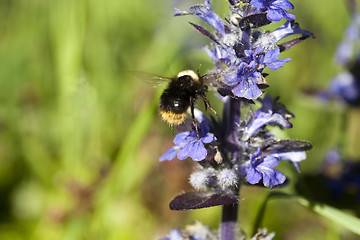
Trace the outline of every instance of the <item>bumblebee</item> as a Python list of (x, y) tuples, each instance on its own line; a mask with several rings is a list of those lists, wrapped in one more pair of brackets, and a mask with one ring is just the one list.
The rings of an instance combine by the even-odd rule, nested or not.
[(208, 86), (204, 84), (204, 80), (205, 76), (201, 76), (194, 71), (190, 70), (184, 70), (179, 73), (176, 77), (170, 79), (170, 82), (167, 87), (162, 94), (160, 98), (160, 114), (163, 120), (169, 123), (172, 127), (178, 125), (179, 125), (185, 121), (188, 109), (190, 109), (191, 117), (194, 125), (197, 131), (197, 124), (195, 118), (194, 112), (195, 104), (196, 100), (200, 97), (204, 100), (205, 108), (210, 108), (216, 115), (216, 113), (211, 107), (210, 103), (206, 97), (206, 93), (208, 90)]

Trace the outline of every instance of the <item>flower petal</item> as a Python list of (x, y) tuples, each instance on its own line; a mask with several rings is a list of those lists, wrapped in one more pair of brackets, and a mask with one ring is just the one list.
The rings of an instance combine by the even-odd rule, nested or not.
[(263, 180), (264, 186), (272, 188), (273, 186), (281, 184), (285, 182), (286, 178), (284, 174), (277, 170), (272, 168), (267, 168), (266, 170), (262, 172), (263, 174)]
[(216, 140), (216, 136), (215, 138), (214, 134), (210, 133), (208, 133), (205, 137), (201, 138), (201, 141), (204, 143), (208, 143), (212, 142)]
[(197, 16), (206, 22), (211, 26), (219, 33), (223, 35), (225, 34), (225, 23), (210, 7), (209, 0), (206, 0), (204, 5), (196, 5), (189, 8), (189, 13)]
[(250, 184), (255, 184), (259, 183), (262, 177), (262, 174), (259, 172), (254, 168), (249, 168), (247, 172), (246, 179)]
[(200, 141), (195, 141), (191, 143), (191, 149), (190, 154), (189, 154), (192, 159), (196, 161), (200, 161), (206, 158), (207, 152), (207, 151), (204, 146), (202, 142)]
[(270, 8), (268, 11), (267, 16), (268, 19), (273, 22), (277, 22), (281, 20), (284, 16), (284, 10), (280, 9), (274, 9)]
[(176, 155), (178, 152), (178, 147), (177, 149), (175, 145), (174, 147), (172, 147), (165, 152), (159, 159), (159, 161), (170, 160), (174, 159)]
[(188, 132), (182, 132), (178, 134), (177, 134), (174, 139), (173, 142), (177, 145), (181, 145), (183, 142), (187, 142), (187, 138), (189, 137), (190, 133)]
[(254, 81), (250, 78), (251, 79), (244, 80), (239, 83), (236, 87), (232, 89), (232, 91), (236, 97), (242, 97), (248, 99), (256, 99), (262, 95), (262, 92)]

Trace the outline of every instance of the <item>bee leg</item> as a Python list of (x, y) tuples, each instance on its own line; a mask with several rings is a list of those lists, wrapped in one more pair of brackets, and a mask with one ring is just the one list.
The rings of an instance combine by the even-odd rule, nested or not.
[(174, 135), (174, 125), (172, 123), (170, 126), (171, 130), (171, 134)]
[(217, 114), (215, 110), (211, 107), (210, 103), (205, 94), (202, 95), (202, 96), (205, 106), (205, 110), (207, 110), (207, 108), (208, 108), (213, 111), (214, 114), (216, 115)]
[(195, 105), (194, 107), (196, 99), (197, 98), (191, 98), (190, 101), (190, 105), (191, 113), (192, 121), (196, 131), (197, 135), (198, 139), (199, 138), (199, 134), (198, 130), (197, 119), (196, 121), (194, 111)]

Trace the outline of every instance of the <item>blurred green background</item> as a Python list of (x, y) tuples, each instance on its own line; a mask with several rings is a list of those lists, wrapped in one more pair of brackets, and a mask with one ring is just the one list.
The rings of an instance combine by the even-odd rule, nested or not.
[[(170, 228), (183, 227), (197, 220), (217, 229), (221, 208), (217, 207), (189, 212), (171, 212), (168, 207), (170, 200), (181, 191), (190, 190), (187, 180), (193, 164), (190, 160), (159, 163), (157, 158), (172, 145), (173, 135), (166, 123), (161, 121), (157, 112), (158, 97), (162, 90), (135, 76), (133, 70), (169, 76), (188, 68), (197, 69), (200, 64), (202, 72), (213, 68), (202, 47), (210, 42), (195, 31), (187, 22), (192, 21), (206, 26), (194, 17), (173, 17), (173, 8), (187, 9), (195, 1), (155, 0), (151, 1), (129, 0), (1, 0), (0, 6), (0, 240), (90, 239), (156, 239), (167, 234)], [(271, 86), (267, 91), (280, 98), (297, 117), (293, 120), (294, 128), (286, 131), (284, 136), (311, 141), (315, 147), (308, 155), (308, 159), (300, 164), (304, 173), (317, 172), (327, 149), (341, 143), (346, 156), (359, 158), (360, 110), (346, 110), (336, 105), (322, 105), (301, 93), (300, 88), (311, 87), (324, 88), (332, 77), (342, 70), (332, 59), (350, 19), (345, 1), (331, 0), (294, 0), (296, 18), (301, 27), (314, 33), (317, 39), (310, 39), (281, 55), (294, 59), (282, 69), (270, 73), (268, 80)], [(264, 219), (264, 226), (277, 233), (277, 239), (356, 239), (353, 235), (296, 203), (281, 200), (271, 202)], [(240, 200), (240, 224), (245, 233), (250, 234), (258, 208), (270, 190), (244, 186)], [(213, 0), (212, 6), (222, 18), (227, 14), (227, 1)], [(279, 168), (295, 180), (297, 176), (289, 165), (283, 164)], [(283, 191), (293, 192), (292, 184)], [(221, 104), (213, 100), (216, 109)]]

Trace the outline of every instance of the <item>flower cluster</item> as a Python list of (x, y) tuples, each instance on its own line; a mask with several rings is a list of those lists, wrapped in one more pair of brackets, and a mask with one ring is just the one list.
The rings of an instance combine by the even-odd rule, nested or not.
[[(291, 21), (295, 19), (295, 16), (283, 10), (287, 8), (293, 9), (293, 5), (288, 0), (272, 0), (268, 1), (260, 0), (253, 0), (249, 3), (242, 4), (239, 2), (231, 5), (232, 13), (227, 21), (222, 20), (210, 7), (210, 1), (206, 0), (203, 5), (196, 5), (192, 7), (187, 11), (175, 9), (175, 16), (191, 14), (200, 18), (209, 24), (215, 31), (213, 34), (204, 28), (193, 23), (191, 23), (198, 31), (212, 40), (211, 47), (206, 47), (205, 49), (215, 65), (217, 72), (221, 72), (224, 76), (223, 85), (221, 91), (234, 97), (246, 98), (251, 100), (256, 99), (262, 95), (259, 85), (266, 83), (263, 72), (264, 68), (267, 66), (272, 70), (278, 69), (291, 60), (290, 58), (282, 59), (278, 59), (280, 52), (294, 46), (301, 41), (313, 35), (309, 32), (302, 30), (296, 23)], [(270, 33), (260, 32), (257, 28), (282, 19), (286, 17), (287, 21), (282, 26)], [(292, 35), (301, 35), (300, 37), (279, 45), (278, 42), (284, 38)]]
[[(267, 126), (277, 126), (281, 128), (292, 128), (290, 120), (294, 115), (285, 108), (276, 98), (272, 98), (268, 95), (263, 96), (263, 91), (268, 85), (265, 78), (268, 74), (264, 72), (266, 69), (277, 70), (292, 59), (288, 58), (280, 59), (280, 53), (293, 47), (313, 35), (309, 32), (301, 29), (298, 24), (294, 22), (295, 16), (286, 10), (295, 8), (288, 0), (229, 0), (231, 12), (225, 20), (218, 16), (210, 7), (210, 0), (205, 0), (204, 4), (195, 5), (186, 10), (175, 9), (175, 16), (190, 15), (197, 16), (211, 26), (211, 31), (194, 23), (190, 23), (198, 32), (207, 37), (213, 42), (204, 48), (216, 68), (203, 76), (220, 94), (224, 104), (222, 118), (208, 118), (200, 112), (194, 115), (199, 125), (194, 126), (194, 120), (191, 130), (178, 133), (174, 139), (174, 145), (160, 157), (159, 161), (170, 160), (176, 157), (181, 160), (190, 158), (198, 163), (198, 168), (190, 175), (190, 183), (195, 188), (195, 192), (179, 194), (170, 204), (170, 210), (183, 210), (196, 209), (220, 205), (228, 206), (237, 206), (240, 185), (244, 183), (263, 185), (270, 188), (284, 184), (287, 176), (274, 168), (283, 160), (290, 161), (299, 172), (299, 162), (306, 158), (305, 151), (311, 149), (311, 144), (305, 141), (289, 140), (280, 140), (271, 132)], [(222, 226), (222, 230), (227, 237), (222, 239), (235, 239), (236, 231), (230, 221), (226, 220)], [(270, 32), (261, 30), (260, 27), (285, 19), (281, 26)], [(180, 239), (183, 234), (180, 230), (173, 230), (170, 234), (170, 239)], [(259, 101), (262, 106), (255, 110), (252, 104)], [(272, 238), (274, 234), (269, 234), (268, 239)], [(285, 41), (289, 35), (291, 40)], [(237, 211), (233, 209), (227, 213)], [(235, 216), (229, 216), (234, 220)]]
[[(175, 146), (169, 149), (164, 155), (160, 157), (160, 161), (169, 160), (173, 159), (177, 155), (178, 159), (182, 160), (189, 157), (196, 161), (202, 161), (204, 166), (201, 167), (191, 175), (190, 182), (196, 190), (211, 188), (227, 189), (235, 187), (239, 184), (239, 180), (244, 180), (251, 184), (257, 184), (262, 180), (264, 186), (271, 188), (284, 182), (286, 178), (282, 173), (273, 168), (279, 164), (280, 160), (287, 160), (292, 162), (298, 170), (298, 163), (306, 158), (305, 150), (311, 149), (311, 145), (305, 141), (283, 140), (277, 140), (265, 126), (269, 125), (289, 128), (293, 127), (289, 120), (294, 115), (286, 109), (284, 105), (267, 95), (262, 100), (262, 107), (255, 112), (248, 111), (246, 119), (249, 119), (243, 121), (239, 129), (239, 133), (242, 155), (235, 159), (231, 159), (224, 153), (221, 158), (223, 162), (216, 161), (215, 155), (220, 153), (213, 150), (227, 145), (226, 140), (222, 137), (225, 133), (215, 129), (212, 130), (219, 136), (215, 137), (213, 133), (209, 133), (210, 128), (208, 124), (211, 120), (207, 119), (202, 121), (199, 128), (199, 136), (197, 136), (195, 129), (177, 134), (174, 139)], [(212, 126), (218, 126), (220, 122), (213, 122)], [(201, 116), (202, 120), (207, 117)]]
[[(262, 107), (255, 112), (250, 109), (243, 121), (240, 117), (240, 105), (257, 99), (263, 94), (261, 88), (266, 85), (264, 69), (276, 70), (282, 67), (291, 58), (279, 59), (280, 52), (289, 49), (305, 39), (313, 36), (310, 32), (303, 30), (294, 22), (295, 16), (289, 13), (284, 9), (293, 9), (293, 5), (287, 0), (270, 0), (230, 1), (231, 13), (225, 21), (217, 15), (210, 7), (210, 0), (205, 0), (204, 4), (192, 6), (187, 11), (175, 9), (175, 16), (192, 14), (203, 20), (214, 29), (214, 34), (199, 25), (191, 23), (199, 32), (212, 40), (211, 47), (204, 48), (215, 65), (215, 70), (208, 74), (216, 74), (217, 78), (215, 86), (220, 94), (224, 96), (224, 115), (221, 121), (211, 121), (201, 114), (200, 126), (193, 126), (192, 130), (179, 133), (174, 138), (174, 146), (167, 151), (160, 157), (160, 161), (170, 160), (176, 157), (181, 160), (189, 157), (201, 163), (199, 169), (191, 175), (190, 180), (195, 189), (235, 189), (243, 180), (253, 185), (262, 182), (268, 188), (285, 183), (286, 176), (273, 168), (278, 165), (280, 160), (290, 160), (299, 171), (298, 162), (307, 158), (304, 151), (312, 148), (309, 143), (300, 141), (284, 140), (279, 141), (267, 130), (266, 125), (274, 125), (283, 128), (292, 128), (289, 119), (294, 116), (281, 103), (267, 95), (261, 99)], [(271, 32), (263, 32), (258, 28), (275, 21), (280, 21), (283, 17), (287, 20), (278, 28)], [(301, 35), (281, 44), (277, 43), (290, 35)]]

